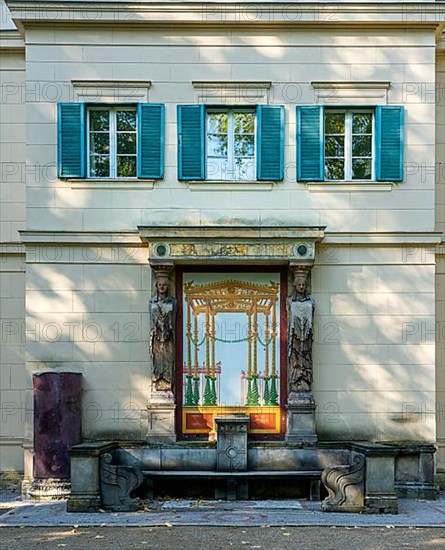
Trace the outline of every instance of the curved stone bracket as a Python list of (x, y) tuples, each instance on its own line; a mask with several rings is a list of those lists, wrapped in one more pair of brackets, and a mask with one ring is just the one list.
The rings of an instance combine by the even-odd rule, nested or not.
[(321, 479), (328, 491), (328, 495), (321, 505), (324, 512), (360, 512), (364, 510), (364, 492), (365, 470), (365, 457), (363, 454), (352, 452), (352, 465), (328, 467), (322, 472)]
[(115, 512), (122, 511), (137, 511), (139, 508), (139, 499), (132, 496), (134, 492), (143, 482), (143, 477), (142, 473), (138, 468), (127, 466), (112, 464), (113, 458), (112, 454), (106, 453), (100, 458), (100, 486), (102, 505), (104, 509)]

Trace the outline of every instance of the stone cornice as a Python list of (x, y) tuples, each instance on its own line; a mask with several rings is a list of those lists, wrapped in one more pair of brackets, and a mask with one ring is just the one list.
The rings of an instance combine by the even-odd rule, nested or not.
[(325, 228), (324, 226), (313, 226), (309, 227), (301, 226), (198, 226), (173, 226), (139, 226), (139, 230), (142, 240), (165, 239), (236, 239), (247, 240), (251, 239), (256, 240), (264, 238), (281, 240), (286, 239), (305, 238), (320, 241), (323, 239)]
[(444, 2), (425, 1), (421, 2), (396, 2), (375, 1), (361, 2), (335, 1), (328, 4), (319, 2), (305, 2), (291, 3), (283, 1), (273, 2), (265, 2), (229, 0), (200, 2), (195, 0), (172, 2), (147, 0), (136, 2), (107, 2), (103, 1), (89, 2), (61, 2), (57, 0), (28, 1), (24, 0), (6, 0), (14, 21), (20, 27), (27, 24), (70, 23), (77, 23), (97, 25), (104, 22), (131, 25), (139, 23), (151, 24), (186, 25), (200, 24), (227, 25), (285, 25), (289, 26), (304, 25), (379, 25), (427, 25), (435, 27), (444, 21)]
[(11, 30), (0, 30), (0, 50), (4, 53), (25, 53), (25, 43), (19, 32), (15, 30)]

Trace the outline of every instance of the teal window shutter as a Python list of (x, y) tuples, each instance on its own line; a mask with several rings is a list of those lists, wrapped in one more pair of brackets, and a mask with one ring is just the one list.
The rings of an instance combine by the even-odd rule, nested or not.
[(284, 106), (279, 106), (259, 105), (257, 108), (257, 180), (279, 181), (283, 180), (284, 176)]
[(323, 106), (306, 106), (302, 107), (297, 107), (297, 181), (323, 181), (324, 177), (324, 133)]
[(85, 103), (59, 103), (57, 123), (58, 127), (58, 176), (61, 178), (85, 178), (85, 172)]
[(205, 180), (205, 105), (178, 105), (177, 109), (178, 131), (178, 180)]
[(138, 169), (137, 173), (139, 178), (144, 178), (159, 179), (164, 177), (164, 130), (165, 112), (164, 105), (160, 104), (138, 104)]
[(379, 181), (403, 181), (404, 132), (404, 108), (401, 106), (377, 106), (375, 114), (376, 144), (376, 179)]

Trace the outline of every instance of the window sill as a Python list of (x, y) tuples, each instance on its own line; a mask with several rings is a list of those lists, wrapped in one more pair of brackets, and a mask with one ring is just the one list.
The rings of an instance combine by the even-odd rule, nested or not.
[(236, 182), (237, 181), (200, 181), (190, 181), (185, 183), (191, 191), (212, 191), (216, 190), (233, 191), (271, 191), (276, 184), (276, 182), (270, 181), (263, 181), (261, 182), (257, 180)]
[(155, 180), (143, 179), (131, 179), (127, 180), (123, 179), (112, 179), (108, 180), (92, 179), (66, 179), (72, 189), (123, 189), (142, 190), (153, 189)]
[(335, 182), (306, 182), (305, 184), (310, 192), (373, 192), (392, 191), (394, 184), (393, 182), (361, 182), (363, 183), (355, 182), (343, 182), (339, 183)]

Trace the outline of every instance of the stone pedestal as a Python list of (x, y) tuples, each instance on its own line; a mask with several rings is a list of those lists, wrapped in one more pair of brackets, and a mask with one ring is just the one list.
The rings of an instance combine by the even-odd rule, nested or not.
[(364, 454), (366, 461), (365, 472), (366, 470), (365, 487), (365, 512), (370, 513), (383, 514), (381, 513), (398, 514), (398, 499), (395, 490), (395, 461), (398, 449), (383, 445), (361, 442), (350, 444), (351, 450)]
[[(247, 433), (249, 422), (249, 416), (239, 414), (215, 419), (217, 430), (217, 470), (231, 472), (241, 472), (247, 470)], [(243, 499), (248, 499), (248, 481), (241, 478), (229, 477), (216, 485), (215, 490), (215, 498), (219, 499), (224, 498), (228, 500)]]
[(104, 442), (100, 443), (89, 443), (78, 445), (72, 448), (70, 452), (71, 460), (71, 493), (68, 499), (67, 506), (67, 512), (98, 512), (101, 506), (100, 467), (100, 460), (102, 455), (115, 449), (117, 444), (113, 442)]
[(176, 406), (173, 401), (173, 398), (169, 399), (167, 398), (163, 401), (153, 402), (147, 405), (148, 415), (148, 431), (146, 439), (148, 443), (160, 444), (165, 443), (167, 444), (176, 442), (175, 415)]
[(230, 416), (232, 417), (216, 418), (215, 420), (217, 428), (217, 470), (222, 471), (247, 471), (247, 431), (249, 422), (249, 418), (245, 415)]
[(311, 393), (309, 395), (302, 392), (302, 394), (295, 394), (289, 399), (287, 407), (287, 429), (286, 440), (290, 443), (300, 443), (313, 444), (317, 442), (317, 437), (315, 429), (315, 414), (316, 406)]
[(433, 444), (423, 443), (402, 444), (394, 445), (398, 449), (398, 453), (396, 457), (395, 474), (395, 489), (398, 496), (405, 498), (430, 499), (434, 501), (437, 497), (437, 491), (435, 486), (434, 473), (434, 454), (437, 450)]

